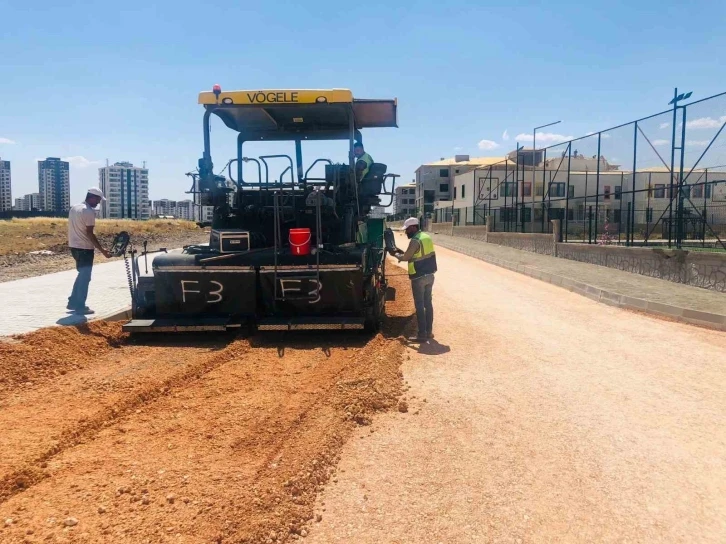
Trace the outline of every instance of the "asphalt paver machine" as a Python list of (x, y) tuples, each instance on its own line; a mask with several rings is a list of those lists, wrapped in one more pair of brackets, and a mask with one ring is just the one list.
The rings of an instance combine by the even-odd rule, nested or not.
[[(199, 102), (205, 109), (203, 120), (204, 153), (193, 176), (193, 192), (198, 205), (214, 207), (209, 245), (186, 246), (182, 252), (161, 253), (152, 260), (151, 274), (139, 274), (139, 254), (132, 257), (132, 320), (123, 326), (128, 332), (161, 332), (222, 330), (249, 325), (258, 330), (378, 329), (383, 316), (386, 294), (384, 218), (373, 212), (391, 205), (397, 176), (386, 172), (387, 165), (374, 162), (362, 179), (357, 176), (354, 143), (363, 141), (361, 130), (376, 127), (397, 127), (397, 100), (355, 99), (349, 90), (275, 90), (223, 92), (216, 84), (212, 91), (199, 93)], [(210, 146), (210, 118), (215, 115), (237, 134), (235, 156), (221, 173), (215, 175)], [(315, 158), (306, 163), (302, 154), (308, 141), (347, 141), (349, 154), (339, 164), (328, 158)], [(248, 157), (243, 153), (248, 142), (290, 142), (290, 154)], [(287, 165), (279, 176), (271, 172), (273, 163)]]

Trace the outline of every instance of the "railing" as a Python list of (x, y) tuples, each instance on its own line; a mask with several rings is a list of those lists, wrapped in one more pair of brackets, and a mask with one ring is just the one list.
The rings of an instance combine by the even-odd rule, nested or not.
[[(726, 249), (726, 92), (681, 106), (682, 99), (676, 100), (672, 109), (608, 129), (563, 141), (538, 150), (524, 149), (517, 143), (517, 150), (510, 159), (460, 175), (455, 179), (473, 186), (474, 199), (470, 206), (437, 210), (433, 217), (434, 222), (453, 222), (456, 226), (484, 224), (486, 215), (493, 215), (493, 227), (498, 232), (551, 232), (551, 219), (561, 219), (564, 241), (595, 243), (620, 243), (625, 245), (710, 246)], [(553, 141), (563, 137), (544, 133), (541, 137)]]

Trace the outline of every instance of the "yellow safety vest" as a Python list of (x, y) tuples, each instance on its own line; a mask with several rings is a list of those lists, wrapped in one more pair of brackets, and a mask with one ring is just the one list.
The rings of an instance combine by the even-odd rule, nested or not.
[(436, 258), (433, 241), (429, 235), (423, 232), (419, 231), (412, 238), (419, 242), (419, 249), (414, 255), (412, 259), (408, 264), (408, 271), (410, 279), (415, 279), (422, 276), (432, 274), (437, 271), (437, 267)]
[(356, 165), (358, 160), (359, 161), (363, 161), (366, 165), (366, 167), (363, 171), (361, 178), (361, 180), (364, 179), (370, 169), (370, 168), (374, 162), (372, 158), (368, 153), (364, 153), (361, 157), (357, 158)]

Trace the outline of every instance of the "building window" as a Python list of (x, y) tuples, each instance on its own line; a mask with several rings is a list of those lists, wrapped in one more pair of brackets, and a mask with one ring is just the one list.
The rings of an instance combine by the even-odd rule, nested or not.
[(621, 210), (619, 209), (617, 209), (613, 211), (613, 222), (619, 224), (621, 221)]
[(621, 186), (615, 186), (614, 190), (615, 194), (614, 198), (616, 199), (614, 200), (621, 200), (621, 194), (622, 190)]
[(466, 185), (464, 183), (461, 187), (461, 197), (462, 199), (465, 198), (465, 189)]
[(604, 188), (604, 200), (610, 200), (611, 190), (611, 186), (607, 185), (605, 185)]
[(532, 186), (531, 182), (523, 182), (522, 187), (522, 196), (524, 197), (531, 196)]
[(706, 184), (705, 187), (705, 198), (711, 198), (712, 194), (712, 184)]
[(440, 169), (439, 174), (440, 177), (448, 177), (448, 169), (443, 168), (445, 169)]
[(550, 197), (565, 197), (565, 182), (559, 183), (550, 183)]
[(453, 198), (456, 199), (457, 199), (457, 188), (458, 187), (454, 186), (454, 193)]
[(543, 183), (535, 183), (535, 196), (543, 196), (544, 194), (544, 190)]
[(655, 184), (654, 198), (658, 199), (662, 199), (665, 198), (665, 184)]
[(524, 223), (531, 222), (531, 208), (522, 208), (521, 211), (521, 221)]
[(514, 182), (506, 182), (503, 184), (504, 188), (504, 197), (513, 197), (514, 195)]
[(703, 190), (703, 185), (694, 185), (693, 188), (692, 192), (693, 198), (702, 198), (704, 193)]
[(448, 193), (449, 191), (449, 184), (440, 184), (439, 189), (440, 192), (444, 193)]
[(568, 194), (569, 198), (574, 198), (574, 187), (573, 185), (569, 185), (569, 189)]
[(458, 174), (460, 173), (460, 170), (459, 169), (455, 169), (455, 173)]

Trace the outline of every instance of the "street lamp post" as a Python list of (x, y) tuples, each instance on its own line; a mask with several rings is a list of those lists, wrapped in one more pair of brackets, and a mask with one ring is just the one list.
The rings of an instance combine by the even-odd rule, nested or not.
[[(534, 232), (534, 224), (535, 192), (535, 187), (536, 179), (535, 181), (536, 161), (536, 131), (540, 129), (555, 125), (561, 123), (559, 119), (558, 121), (535, 127), (533, 130), (533, 146), (532, 153), (533, 171), (531, 187), (532, 205), (532, 211), (530, 221), (532, 232)], [(544, 180), (543, 182), (543, 195), (544, 193)]]
[[(683, 237), (683, 217), (684, 195), (683, 190), (684, 147), (686, 126), (686, 107), (677, 105), (679, 101), (690, 98), (693, 92), (678, 94), (678, 89), (674, 88), (674, 98), (668, 103), (673, 106), (673, 114), (671, 150), (670, 177), (669, 195), (670, 199), (669, 220), (668, 230), (669, 234), (668, 246), (671, 246), (673, 231), (673, 203), (676, 199), (676, 247), (680, 249)], [(674, 198), (675, 154), (676, 148), (681, 152), (679, 174), (676, 187), (677, 191), (677, 199)], [(683, 118), (681, 124), (681, 145), (676, 147), (676, 127), (677, 113), (678, 109), (682, 109), (683, 113)]]

